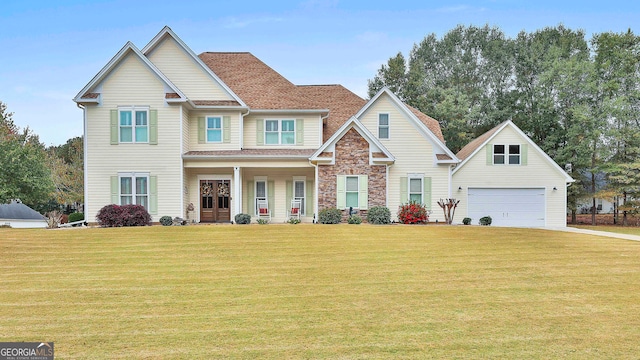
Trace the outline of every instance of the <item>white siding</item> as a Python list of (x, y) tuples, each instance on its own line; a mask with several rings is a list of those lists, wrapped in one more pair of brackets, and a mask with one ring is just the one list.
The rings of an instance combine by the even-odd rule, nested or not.
[[(457, 198), (460, 202), (454, 221), (460, 223), (467, 214), (468, 205), (467, 192), (468, 187), (501, 188), (523, 188), (540, 187), (546, 189), (546, 226), (566, 226), (566, 185), (564, 176), (548, 163), (542, 154), (537, 151), (533, 146), (528, 145), (527, 165), (487, 165), (486, 146), (482, 148), (461, 168), (453, 176), (453, 197)], [(493, 138), (490, 144), (525, 144), (526, 140), (511, 127), (507, 126)], [(473, 224), (480, 219), (472, 219)], [(558, 190), (553, 190), (554, 186)]]
[[(89, 222), (95, 221), (95, 216), (99, 209), (111, 203), (110, 184), (110, 177), (122, 172), (147, 172), (158, 177), (158, 214), (152, 218), (155, 222), (163, 215), (182, 216), (181, 189), (181, 165), (180, 143), (182, 139), (180, 131), (180, 106), (166, 106), (164, 99), (164, 83), (146, 67), (141, 60), (130, 54), (122, 62), (102, 83), (102, 106), (87, 105), (87, 180), (89, 199), (86, 205), (86, 217)], [(158, 145), (140, 144), (128, 144), (110, 145), (110, 110), (127, 105), (147, 106), (158, 111)]]
[(198, 64), (187, 54), (180, 47), (172, 37), (168, 37), (157, 46), (152, 53), (147, 57), (191, 100), (233, 100), (233, 98)]
[(401, 204), (400, 195), (400, 177), (406, 177), (410, 173), (423, 173), (425, 177), (430, 177), (432, 182), (431, 192), (431, 203), (426, 205), (428, 209), (433, 210), (429, 221), (444, 221), (443, 213), (437, 203), (440, 198), (447, 198), (449, 189), (449, 167), (445, 165), (436, 165), (435, 161), (433, 144), (418, 132), (415, 126), (391, 100), (387, 95), (382, 95), (359, 119), (368, 130), (377, 137), (378, 133), (378, 113), (389, 113), (389, 124), (390, 138), (380, 140), (383, 145), (393, 154), (396, 159), (395, 163), (389, 168), (387, 205), (394, 215)]

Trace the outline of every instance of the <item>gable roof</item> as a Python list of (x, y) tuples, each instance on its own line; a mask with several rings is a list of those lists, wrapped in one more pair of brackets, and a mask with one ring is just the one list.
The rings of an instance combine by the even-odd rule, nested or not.
[[(377, 161), (390, 162), (394, 162), (395, 158), (387, 148), (355, 117), (352, 117), (346, 122), (310, 157), (310, 161), (316, 161), (326, 159), (320, 156), (326, 152), (331, 153), (335, 157), (335, 151), (326, 151), (331, 147), (335, 145), (347, 132), (353, 128), (355, 130), (370, 144), (370, 150), (371, 157)], [(376, 147), (378, 151), (374, 151), (371, 147), (372, 143)], [(381, 153), (385, 156), (376, 155), (372, 155), (375, 153)]]
[(478, 149), (484, 145), (484, 143), (505, 126), (508, 121), (505, 121), (486, 132), (473, 140), (462, 148), (456, 155), (460, 159), (464, 161), (466, 159), (471, 155)]
[[(147, 56), (167, 37), (171, 37), (186, 54), (197, 64), (212, 78), (212, 80), (222, 87), (237, 103), (233, 103), (227, 106), (247, 106), (238, 95), (224, 82), (213, 72), (211, 68), (204, 64), (202, 60), (176, 35), (170, 27), (166, 26), (142, 49), (142, 53)], [(197, 106), (200, 99), (192, 102)]]
[(44, 216), (27, 206), (21, 203), (13, 202), (9, 204), (0, 204), (0, 219), (19, 220), (40, 220), (44, 221), (46, 220)]
[(76, 103), (99, 102), (99, 95), (91, 91), (106, 78), (117, 65), (128, 55), (132, 54), (142, 61), (152, 73), (156, 75), (165, 85), (170, 91), (166, 92), (172, 94), (170, 98), (165, 96), (166, 102), (182, 102), (187, 101), (186, 96), (144, 55), (133, 43), (129, 41), (123, 47), (94, 77), (73, 99)]
[(389, 88), (385, 86), (374, 96), (366, 104), (354, 117), (360, 118), (383, 94), (386, 94), (391, 100), (407, 117), (415, 126), (424, 137), (430, 140), (442, 150), (449, 159), (445, 161), (444, 157), (437, 157), (437, 161), (441, 162), (458, 163), (458, 159), (449, 148), (445, 145), (443, 136), (438, 122), (434, 119), (422, 113), (418, 110), (402, 102)]
[(460, 150), (457, 155), (459, 158), (463, 160), (452, 172), (454, 174), (475, 156), (479, 151), (502, 131), (507, 127), (511, 127), (520, 136), (533, 148), (540, 153), (547, 163), (550, 165), (564, 177), (567, 183), (575, 181), (552, 159), (518, 127), (509, 119), (486, 132), (472, 141)]
[(205, 52), (197, 56), (250, 107), (254, 109), (322, 109), (313, 101), (307, 98), (299, 88), (252, 54), (248, 52)]
[(341, 85), (337, 84), (331, 85), (299, 85), (298, 88), (306, 97), (315, 103), (319, 107), (329, 109), (329, 114), (323, 129), (323, 142), (328, 140), (349, 118), (358, 112), (366, 103), (366, 101)]

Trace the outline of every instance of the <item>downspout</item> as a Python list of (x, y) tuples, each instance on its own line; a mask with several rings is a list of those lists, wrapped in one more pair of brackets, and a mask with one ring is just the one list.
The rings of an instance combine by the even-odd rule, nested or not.
[(313, 163), (309, 159), (309, 164), (313, 166), (315, 171), (314, 192), (315, 203), (314, 206), (314, 219), (313, 217), (314, 224), (317, 220), (318, 209), (319, 197), (319, 184), (318, 182), (319, 180), (318, 165)]
[(183, 113), (184, 115), (183, 106), (181, 103), (180, 108), (180, 133), (181, 137), (180, 144), (180, 149), (179, 153), (181, 166), (180, 193), (181, 193), (180, 198), (180, 210), (182, 218), (188, 218), (188, 212), (185, 206), (185, 190), (186, 190), (184, 181), (185, 177), (185, 171), (183, 153), (184, 155), (184, 120)]
[(245, 116), (247, 116), (251, 113), (250, 109), (247, 109), (247, 112), (243, 114), (244, 113), (241, 113), (240, 120), (239, 136), (240, 136), (239, 140), (240, 150), (244, 149), (243, 148), (244, 142), (244, 120)]
[(83, 193), (84, 197), (83, 206), (83, 212), (87, 215), (88, 193), (88, 184), (87, 169), (88, 163), (87, 159), (88, 153), (87, 148), (88, 150), (87, 143), (88, 143), (87, 138), (87, 115), (86, 108), (83, 104), (76, 103), (77, 107), (83, 110), (83, 187), (84, 185)]
[[(234, 211), (236, 215), (242, 212), (241, 209), (243, 201), (242, 177), (241, 173), (242, 169), (238, 166), (234, 168), (234, 173), (235, 189), (234, 193), (235, 197), (234, 202)], [(244, 118), (250, 114), (251, 112), (249, 108), (247, 108), (247, 113), (240, 113), (239, 136), (239, 142), (240, 150), (242, 150), (244, 146)]]
[(449, 198), (453, 198), (452, 195), (452, 171), (454, 167), (454, 165), (450, 165), (448, 168), (448, 196)]

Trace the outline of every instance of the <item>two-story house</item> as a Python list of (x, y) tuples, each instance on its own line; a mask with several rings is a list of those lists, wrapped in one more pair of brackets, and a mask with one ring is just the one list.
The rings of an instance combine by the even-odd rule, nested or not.
[[(491, 143), (476, 141), (474, 149), (457, 156), (446, 147), (438, 122), (404, 103), (385, 87), (367, 102), (340, 85), (294, 85), (250, 53), (207, 52), (197, 55), (169, 28), (165, 27), (141, 50), (129, 41), (73, 99), (84, 111), (85, 157), (85, 209), (87, 221), (93, 222), (99, 209), (108, 204), (141, 204), (147, 208), (156, 222), (162, 215), (186, 217), (202, 222), (230, 222), (238, 212), (258, 215), (261, 204), (266, 204), (273, 222), (285, 221), (293, 200), (301, 205), (301, 221), (311, 222), (322, 208), (352, 209), (364, 215), (371, 206), (385, 205), (394, 213), (401, 204), (415, 199), (432, 210), (431, 220), (444, 220), (436, 201), (442, 198), (457, 197), (464, 198), (456, 217), (458, 221), (485, 205), (472, 200), (479, 189), (537, 189), (543, 193), (543, 214), (543, 222), (531, 221), (532, 226), (564, 226), (566, 187), (571, 178), (509, 121), (507, 128), (516, 132), (511, 138), (500, 139), (505, 126), (492, 130)], [(519, 181), (508, 184), (496, 182), (490, 173), (499, 169), (502, 173), (516, 170)], [(479, 147), (492, 149), (492, 161), (481, 168), (473, 160)], [(519, 145), (519, 161), (515, 163), (512, 142)], [(550, 169), (540, 179), (539, 166)], [(561, 206), (559, 217), (550, 205)], [(504, 225), (528, 225), (526, 220)], [(474, 176), (476, 171), (487, 172), (485, 177)], [(495, 145), (493, 140), (497, 135), (502, 147)], [(463, 172), (466, 162), (472, 170)]]

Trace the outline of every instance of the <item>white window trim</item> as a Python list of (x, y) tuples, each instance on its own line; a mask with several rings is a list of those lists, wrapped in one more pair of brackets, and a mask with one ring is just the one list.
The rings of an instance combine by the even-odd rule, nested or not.
[[(391, 138), (390, 129), (390, 113), (384, 112), (380, 112), (379, 114), (378, 112), (377, 125), (378, 131), (377, 136), (378, 134), (378, 139), (383, 140), (388, 140)], [(380, 122), (380, 115), (387, 115), (387, 119), (388, 123), (386, 126), (387, 130), (387, 137), (385, 138), (381, 138), (380, 135), (380, 131), (381, 127)]]
[[(301, 216), (306, 216), (306, 211), (305, 213), (306, 205), (306, 200), (307, 202), (306, 195), (307, 190), (306, 185), (306, 176), (294, 176), (293, 179), (292, 200), (298, 199), (302, 199), (300, 213)], [(301, 197), (296, 197), (295, 194), (295, 183), (300, 180), (303, 184), (303, 196)], [(289, 206), (290, 204), (286, 205)]]
[[(297, 132), (296, 119), (264, 119), (264, 145), (270, 146), (281, 145), (291, 146), (296, 145)], [(282, 144), (282, 133), (283, 135), (282, 127), (282, 123), (285, 121), (292, 121), (294, 129), (293, 132), (293, 143), (289, 144)], [(277, 130), (278, 138), (278, 143), (267, 143), (267, 133), (277, 133), (273, 131), (267, 131), (267, 122), (275, 120), (278, 124), (278, 132)], [(289, 131), (285, 132), (289, 134)]]
[(132, 194), (124, 194), (124, 196), (131, 196), (132, 200), (131, 204), (136, 205), (140, 205), (137, 202), (136, 184), (135, 179), (138, 178), (146, 178), (147, 190), (146, 196), (147, 200), (145, 209), (149, 210), (148, 209), (150, 198), (150, 173), (146, 172), (123, 172), (118, 174), (118, 204), (122, 206), (122, 199), (123, 195), (122, 190), (122, 178), (131, 178), (132, 184), (131, 183), (132, 190)]
[(424, 174), (416, 173), (410, 173), (407, 177), (407, 197), (409, 202), (411, 199), (411, 195), (414, 194), (419, 194), (416, 192), (412, 192), (411, 189), (411, 180), (414, 179), (419, 179), (420, 181), (420, 191), (419, 193), (421, 197), (421, 203), (425, 204), (424, 203), (425, 196), (424, 191)]
[(258, 201), (259, 199), (263, 199), (263, 197), (258, 198), (257, 190), (257, 186), (258, 182), (264, 182), (264, 186), (265, 192), (264, 190), (265, 197), (264, 195), (264, 200), (268, 202), (269, 197), (268, 190), (268, 178), (265, 176), (255, 176), (254, 179), (254, 197), (253, 201), (254, 205), (254, 216), (258, 216)]
[[(146, 106), (118, 106), (118, 143), (127, 144), (133, 144), (138, 143), (149, 144), (149, 137), (150, 117), (149, 111), (150, 107)], [(125, 142), (121, 141), (121, 131), (122, 127), (121, 122), (121, 111), (131, 111), (132, 117), (131, 121), (132, 121), (131, 127), (132, 131), (132, 142)], [(146, 124), (147, 132), (147, 141), (136, 141), (136, 119), (135, 115), (136, 111), (146, 111), (147, 126)]]
[[(224, 126), (223, 122), (224, 120), (222, 115), (206, 115), (205, 118), (205, 137), (206, 143), (222, 143), (224, 139)], [(220, 120), (220, 132), (221, 136), (219, 141), (210, 141), (208, 136), (208, 132), (210, 129), (208, 126), (208, 122), (209, 118), (219, 118)], [(216, 130), (218, 129), (212, 128), (212, 130)]]
[[(358, 199), (356, 206), (350, 206), (354, 209), (359, 209), (360, 201), (360, 175), (346, 175), (345, 178), (345, 206), (347, 209), (351, 207), (347, 204), (348, 200), (348, 194), (351, 193), (355, 192), (358, 196), (357, 201)], [(357, 180), (357, 188), (355, 191), (351, 191), (347, 190), (347, 185), (349, 177), (350, 178), (356, 178)]]
[[(500, 143), (498, 144), (492, 144), (492, 164), (500, 166), (520, 166), (522, 163), (522, 144), (517, 144)], [(518, 146), (519, 150), (518, 154), (518, 164), (511, 164), (509, 158), (511, 154), (509, 152), (509, 146)], [(504, 146), (504, 153), (502, 154), (504, 157), (504, 163), (495, 163), (496, 156), (495, 149), (496, 146)]]

